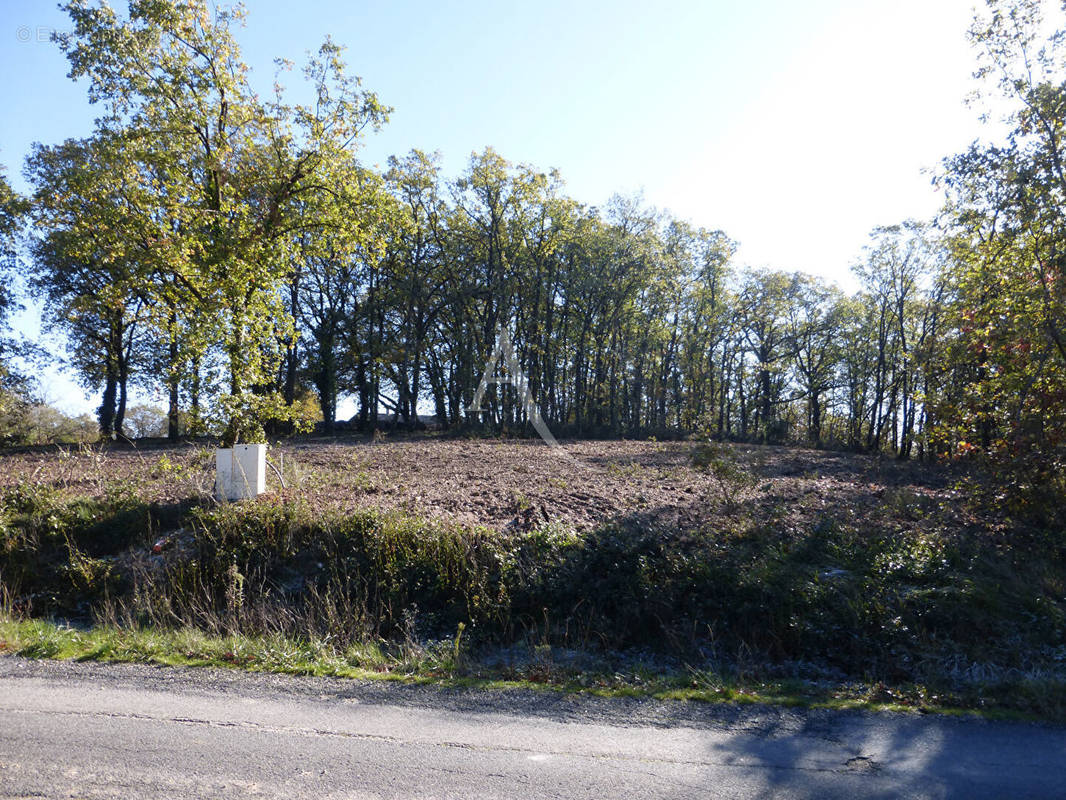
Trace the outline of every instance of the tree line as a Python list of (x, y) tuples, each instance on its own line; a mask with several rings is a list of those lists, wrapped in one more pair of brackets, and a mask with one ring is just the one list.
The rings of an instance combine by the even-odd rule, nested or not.
[[(507, 329), (540, 414), (558, 436), (706, 435), (764, 442), (795, 442), (927, 458), (984, 453), (1057, 459), (1066, 429), (1066, 255), (1064, 137), (1066, 94), (1059, 34), (1046, 37), (1040, 0), (989, 0), (968, 34), (981, 56), (983, 84), (1011, 103), (1009, 139), (945, 159), (937, 177), (947, 200), (938, 219), (877, 228), (855, 271), (855, 293), (803, 273), (741, 267), (727, 233), (697, 226), (620, 195), (598, 209), (569, 198), (561, 175), (510, 161), (490, 148), (473, 154), (461, 175), (445, 176), (438, 154), (415, 150), (375, 171), (358, 160), (362, 139), (387, 120), (390, 109), (346, 71), (339, 46), (328, 40), (302, 70), (311, 101), (292, 102), (278, 79), (269, 97), (254, 92), (233, 31), (243, 11), (217, 11), (200, 0), (131, 1), (127, 17), (85, 0), (67, 3), (73, 27), (56, 41), (102, 111), (92, 136), (34, 148), (24, 167), (34, 192), (24, 199), (0, 182), (0, 226), (8, 268), (26, 272), (26, 293), (43, 303), (47, 325), (69, 340), (68, 367), (101, 396), (98, 424), (104, 437), (123, 434), (130, 388), (164, 391), (170, 437), (213, 432), (230, 441), (319, 424), (328, 432), (341, 423), (368, 431), (384, 423), (416, 429), (428, 412), (446, 429), (473, 424), (528, 433), (530, 420), (513, 387), (491, 386), (479, 411), (468, 409), (500, 329)], [(30, 391), (11, 361), (16, 344), (3, 341), (5, 399)], [(350, 422), (335, 419), (340, 398), (355, 397), (358, 411)], [(9, 290), (0, 299), (4, 311), (16, 303)]]

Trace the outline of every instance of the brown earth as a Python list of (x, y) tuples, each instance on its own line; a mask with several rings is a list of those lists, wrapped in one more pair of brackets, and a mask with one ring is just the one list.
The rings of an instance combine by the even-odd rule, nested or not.
[[(308, 498), (324, 512), (366, 507), (407, 512), (476, 526), (529, 529), (552, 521), (582, 532), (614, 518), (637, 524), (694, 530), (712, 524), (722, 530), (741, 515), (770, 521), (783, 532), (806, 528), (826, 518), (845, 523), (873, 522), (910, 528), (938, 508), (941, 524), (953, 505), (955, 477), (945, 468), (860, 455), (775, 446), (725, 445), (724, 461), (733, 466), (716, 474), (692, 466), (693, 442), (617, 441), (566, 441), (559, 453), (538, 440), (465, 439), (426, 436), (405, 438), (298, 439), (272, 446), (269, 457), (285, 478), (284, 490), (274, 473), (267, 473), (271, 492)], [(164, 503), (211, 495), (215, 452), (207, 446), (143, 444), (135, 448), (52, 448), (0, 454), (0, 486), (9, 487), (21, 482), (42, 483), (68, 494), (102, 496), (126, 488), (144, 499)], [(967, 524), (961, 509), (954, 523)]]

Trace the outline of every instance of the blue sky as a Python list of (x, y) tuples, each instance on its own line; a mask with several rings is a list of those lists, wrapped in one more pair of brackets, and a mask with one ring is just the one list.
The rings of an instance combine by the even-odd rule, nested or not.
[[(471, 152), (490, 145), (511, 160), (558, 168), (576, 200), (599, 206), (614, 192), (643, 192), (646, 201), (700, 225), (722, 229), (741, 243), (740, 263), (812, 272), (851, 286), (849, 272), (874, 226), (933, 214), (940, 202), (925, 171), (981, 134), (976, 111), (963, 106), (975, 64), (965, 36), (973, 0), (777, 0), (660, 2), (553, 0), (531, 4), (442, 0), (432, 2), (251, 0), (246, 29), (237, 33), (257, 86), (269, 88), (275, 56), (299, 62), (328, 34), (346, 47), (350, 69), (395, 110), (389, 125), (367, 139), (363, 158), (372, 165), (414, 147), (442, 151), (447, 175), (460, 173)], [(65, 30), (68, 20), (48, 1), (4, 0), (0, 13), (0, 98), (0, 160), (16, 188), (26, 190), (20, 167), (33, 141), (49, 143), (90, 132), (94, 115), (83, 86), (66, 79), (66, 61), (47, 39), (51, 29)], [(96, 403), (61, 374), (45, 376), (50, 399), (67, 410), (88, 412)], [(17, 320), (20, 330), (36, 332), (36, 312), (32, 308)], [(295, 72), (285, 80), (296, 91), (300, 80)]]

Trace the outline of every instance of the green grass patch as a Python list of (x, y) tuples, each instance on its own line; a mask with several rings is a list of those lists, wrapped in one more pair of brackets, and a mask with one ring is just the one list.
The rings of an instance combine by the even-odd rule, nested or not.
[(604, 698), (633, 697), (679, 702), (780, 705), (787, 707), (971, 715), (992, 719), (1062, 721), (1065, 717), (1046, 708), (1033, 710), (1032, 696), (1016, 697), (1000, 691), (994, 704), (963, 705), (960, 698), (932, 698), (923, 686), (889, 689), (882, 685), (812, 683), (797, 680), (751, 681), (690, 670), (650, 676), (612, 672), (546, 670), (541, 663), (522, 670), (487, 667), (465, 657), (457, 663), (450, 642), (432, 649), (398, 651), (384, 643), (370, 643), (339, 649), (324, 641), (300, 641), (280, 636), (211, 636), (194, 629), (167, 630), (129, 629), (101, 626), (82, 630), (40, 620), (0, 619), (0, 652), (28, 658), (222, 668), (293, 675), (396, 681), (453, 688), (550, 691), (588, 694)]

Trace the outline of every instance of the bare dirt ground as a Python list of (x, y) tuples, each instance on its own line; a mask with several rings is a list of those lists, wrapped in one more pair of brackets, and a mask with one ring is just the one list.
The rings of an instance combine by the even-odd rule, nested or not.
[[(269, 458), (286, 479), (283, 490), (275, 473), (267, 473), (270, 492), (307, 498), (324, 512), (370, 507), (498, 529), (530, 529), (551, 522), (584, 532), (612, 519), (693, 531), (710, 523), (726, 527), (739, 509), (783, 528), (806, 527), (829, 514), (838, 521), (861, 522), (864, 518), (909, 527), (935, 508), (951, 507), (955, 477), (944, 468), (851, 454), (784, 447), (736, 444), (725, 446), (726, 458), (740, 469), (726, 481), (692, 466), (693, 442), (617, 441), (563, 441), (566, 458), (537, 440), (468, 439), (422, 436), (405, 438), (294, 439), (271, 448)], [(51, 448), (0, 454), (0, 488), (24, 482), (41, 483), (71, 494), (103, 496), (124, 487), (147, 500), (165, 503), (211, 495), (215, 451), (204, 445), (143, 444), (135, 448)]]

